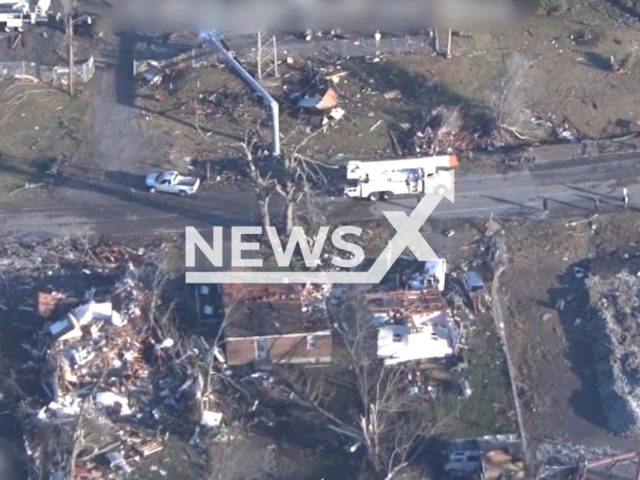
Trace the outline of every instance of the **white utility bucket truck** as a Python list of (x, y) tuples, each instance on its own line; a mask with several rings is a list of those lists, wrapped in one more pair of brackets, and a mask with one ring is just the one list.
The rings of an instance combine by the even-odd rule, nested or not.
[(347, 179), (351, 184), (344, 189), (345, 197), (365, 199), (376, 201), (381, 198), (388, 199), (395, 196), (429, 194), (444, 196), (454, 186), (454, 176), (452, 172), (459, 164), (456, 155), (445, 155), (440, 156), (380, 161), (350, 161), (347, 165)]
[(52, 0), (0, 0), (0, 25), (4, 25), (5, 31), (17, 30), (22, 31), (24, 24), (47, 23)]

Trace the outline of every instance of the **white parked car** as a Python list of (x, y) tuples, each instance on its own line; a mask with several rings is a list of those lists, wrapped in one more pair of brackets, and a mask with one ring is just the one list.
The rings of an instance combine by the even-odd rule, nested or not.
[(201, 182), (198, 178), (181, 176), (177, 171), (165, 171), (163, 172), (153, 172), (147, 175), (145, 182), (147, 188), (151, 193), (160, 192), (176, 194), (182, 196), (191, 195), (197, 192)]

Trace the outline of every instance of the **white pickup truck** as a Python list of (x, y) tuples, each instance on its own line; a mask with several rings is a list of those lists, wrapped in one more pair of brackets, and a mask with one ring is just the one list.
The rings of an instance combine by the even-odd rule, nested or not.
[(181, 176), (177, 171), (165, 171), (163, 172), (153, 172), (147, 175), (145, 182), (148, 191), (152, 193), (159, 192), (170, 193), (185, 196), (195, 194), (201, 184), (199, 178)]

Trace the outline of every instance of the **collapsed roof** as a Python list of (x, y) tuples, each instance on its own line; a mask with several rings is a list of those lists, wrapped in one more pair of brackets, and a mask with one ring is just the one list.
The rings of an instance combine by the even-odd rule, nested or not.
[(374, 321), (380, 326), (378, 334), (378, 357), (384, 359), (385, 364), (389, 365), (416, 360), (443, 358), (454, 354), (459, 336), (459, 331), (452, 318), (446, 303), (439, 290), (435, 286), (421, 290), (378, 291), (367, 294)]
[(283, 335), (324, 330), (330, 327), (325, 300), (329, 292), (329, 286), (276, 284), (263, 285), (235, 284), (222, 285), (223, 297), (223, 307), (227, 320), (226, 337), (245, 337), (279, 335)]

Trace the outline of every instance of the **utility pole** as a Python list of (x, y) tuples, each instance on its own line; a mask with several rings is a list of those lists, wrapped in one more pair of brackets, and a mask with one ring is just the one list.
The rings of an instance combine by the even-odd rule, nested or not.
[[(436, 0), (435, 3), (433, 12), (434, 16), (432, 21), (434, 33), (434, 45), (436, 56), (441, 56), (439, 38), (438, 33), (439, 27), (446, 25), (451, 25), (450, 9), (448, 9), (444, 0)], [(449, 26), (447, 29), (447, 39), (446, 52), (444, 52), (444, 56), (447, 60), (451, 58), (452, 28)]]
[(62, 0), (62, 5), (65, 18), (68, 47), (69, 51), (68, 50), (69, 86), (69, 93), (72, 97), (74, 94), (74, 40), (73, 25), (74, 23), (73, 18), (76, 4), (76, 0)]
[(452, 29), (450, 28), (447, 29), (447, 37), (446, 52), (440, 52), (440, 45), (438, 28), (434, 28), (432, 31), (433, 33), (435, 54), (439, 56), (444, 54), (446, 60), (451, 58), (452, 34)]
[(73, 28), (73, 16), (69, 14), (68, 19), (68, 23), (67, 27), (68, 31), (69, 55), (69, 93), (72, 97), (74, 94), (74, 50), (73, 45), (74, 41)]
[(438, 34), (438, 27), (434, 28), (434, 47), (436, 55), (439, 55), (440, 53), (440, 48)]

